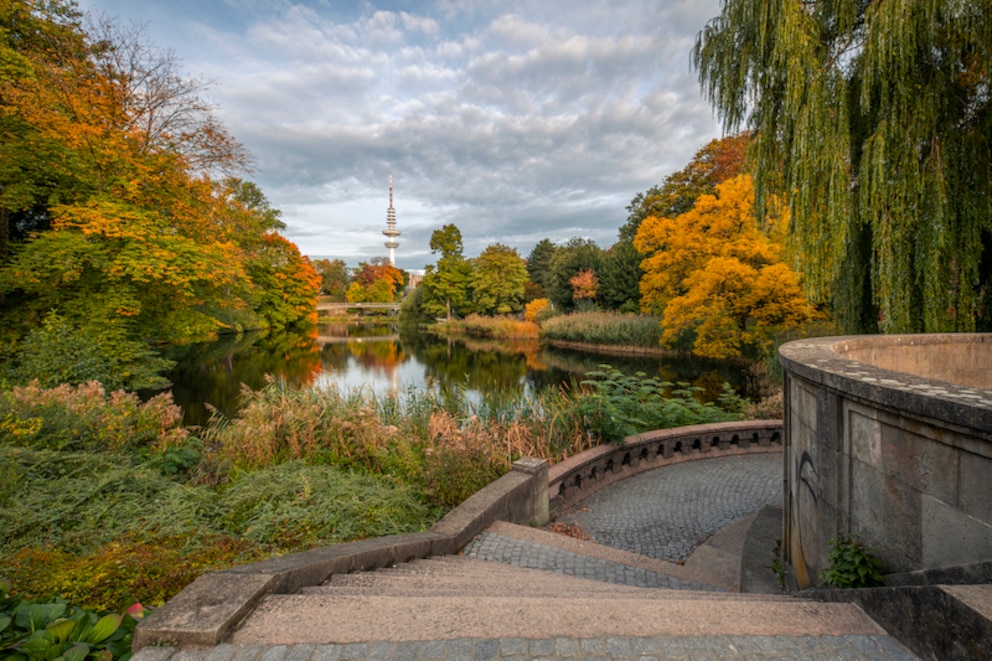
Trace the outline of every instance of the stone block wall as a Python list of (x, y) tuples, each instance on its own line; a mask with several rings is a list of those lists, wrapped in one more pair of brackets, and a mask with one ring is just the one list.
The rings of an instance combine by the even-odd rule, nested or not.
[[(992, 559), (992, 391), (974, 385), (983, 362), (992, 367), (992, 341), (984, 334), (826, 338), (788, 343), (780, 351), (785, 377), (784, 445), (786, 490), (783, 523), (784, 550), (801, 588), (818, 584), (818, 573), (828, 565), (829, 542), (837, 533), (856, 534), (878, 553), (888, 572), (905, 572), (975, 563)], [(930, 364), (942, 379), (955, 379), (954, 364), (962, 365), (964, 385), (927, 376)], [(906, 371), (900, 371), (900, 346), (907, 356)], [(883, 366), (863, 362), (881, 355)]]

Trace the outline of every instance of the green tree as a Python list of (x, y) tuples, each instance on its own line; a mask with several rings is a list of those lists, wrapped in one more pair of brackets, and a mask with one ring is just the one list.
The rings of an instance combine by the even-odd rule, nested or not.
[(545, 296), (548, 290), (551, 270), (551, 261), (556, 250), (556, 245), (546, 238), (537, 243), (527, 258), (526, 263), (527, 272), (531, 282), (536, 286), (532, 298), (541, 298)]
[(474, 310), (478, 313), (487, 315), (512, 313), (521, 311), (523, 307), (525, 288), (528, 279), (525, 259), (520, 257), (516, 249), (498, 243), (489, 246), (474, 260), (471, 283)]
[(992, 3), (912, 0), (906, 2), (725, 0), (720, 14), (699, 34), (692, 57), (703, 87), (730, 132), (744, 125), (755, 132), (757, 210), (763, 216), (773, 194), (783, 194), (791, 211), (795, 259), (808, 293), (818, 301), (830, 301), (844, 330), (898, 332), (967, 330), (990, 327), (992, 276), (992, 199), (992, 57)]
[(599, 299), (602, 306), (607, 309), (623, 312), (638, 312), (640, 296), (639, 284), (643, 273), (640, 265), (643, 257), (634, 246), (632, 240), (622, 240), (613, 245), (605, 254), (602, 268), (599, 274)]
[(436, 265), (427, 265), (424, 279), (421, 286), (425, 288), (423, 308), (426, 313), (435, 317), (443, 316), (450, 320), (454, 314), (463, 314), (469, 311), (470, 301), (471, 264), (463, 257), (463, 246), (461, 233), (455, 225), (449, 224), (432, 233), (430, 245), (433, 254), (441, 253)]
[(346, 300), (345, 296), (350, 280), (347, 264), (341, 259), (330, 260), (326, 259), (316, 259), (311, 263), (321, 278), (320, 293), (329, 297), (331, 301), (342, 302)]
[(604, 251), (592, 240), (574, 237), (564, 245), (557, 248), (551, 260), (548, 281), (548, 298), (559, 310), (570, 310), (574, 308), (573, 289), (570, 280), (582, 271), (592, 271), (595, 275), (600, 272), (604, 258)]

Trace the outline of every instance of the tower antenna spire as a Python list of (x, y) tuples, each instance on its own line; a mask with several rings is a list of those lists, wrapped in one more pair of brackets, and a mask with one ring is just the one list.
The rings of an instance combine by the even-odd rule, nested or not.
[(391, 265), (395, 267), (395, 250), (399, 244), (395, 239), (402, 233), (396, 227), (396, 219), (395, 210), (393, 206), (393, 186), (392, 175), (390, 172), (389, 179), (389, 206), (387, 210), (387, 229), (383, 230), (383, 234), (389, 239), (384, 244), (389, 250), (389, 260)]

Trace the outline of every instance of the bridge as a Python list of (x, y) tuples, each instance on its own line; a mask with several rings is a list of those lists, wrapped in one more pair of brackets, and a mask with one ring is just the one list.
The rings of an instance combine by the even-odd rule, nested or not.
[(336, 311), (359, 310), (366, 310), (375, 309), (380, 310), (399, 311), (401, 303), (392, 303), (358, 302), (354, 303), (344, 302), (320, 301), (317, 304), (317, 311)]

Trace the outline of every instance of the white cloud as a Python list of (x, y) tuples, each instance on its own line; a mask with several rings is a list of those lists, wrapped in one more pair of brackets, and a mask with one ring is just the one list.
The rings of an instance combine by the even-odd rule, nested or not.
[(696, 34), (719, 9), (719, 0), (592, 0), (580, 3), (549, 3), (542, 0), (442, 0), (420, 3), (367, 1), (353, 7), (323, 0), (238, 3), (197, 12), (194, 0), (185, 11), (163, 12), (159, 0), (84, 0), (82, 4), (150, 23), (157, 45), (173, 48), (193, 75), (201, 73), (217, 81), (211, 92), (230, 131), (255, 153), (259, 168), (255, 178), (288, 223), (287, 235), (309, 254), (343, 258), (353, 264), (383, 254), (387, 175), (394, 174), (400, 242), (399, 265), (416, 269), (433, 260), (427, 245), (431, 231), (447, 222), (459, 225), (470, 257), (495, 240), (514, 246), (525, 256), (542, 237), (562, 242), (573, 236), (587, 236), (606, 246), (614, 240), (631, 198), (683, 166), (698, 148), (717, 135), (719, 128), (689, 68), (689, 51)]

